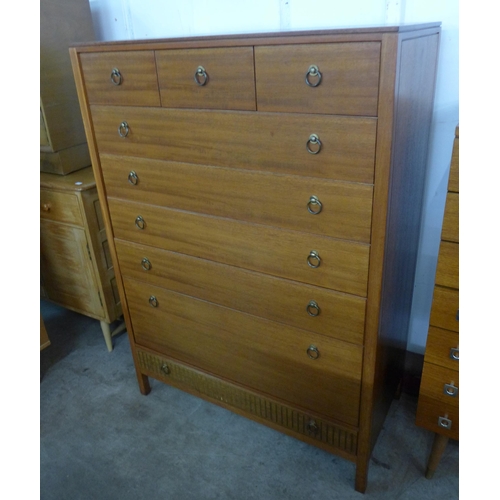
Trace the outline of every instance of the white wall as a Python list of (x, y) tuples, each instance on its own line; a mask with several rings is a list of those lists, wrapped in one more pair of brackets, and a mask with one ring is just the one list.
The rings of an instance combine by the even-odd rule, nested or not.
[(448, 174), (455, 128), (459, 119), (458, 56), (458, 0), (332, 0), (247, 0), (243, 1), (225, 0), (130, 0), (90, 0), (97, 39), (104, 40), (137, 39), (287, 30), (314, 29), (354, 26), (442, 21), (442, 33), (433, 121), (431, 131), (430, 151), (424, 203), (423, 222), (408, 345), (410, 351), (423, 353), (425, 348), (445, 200)]

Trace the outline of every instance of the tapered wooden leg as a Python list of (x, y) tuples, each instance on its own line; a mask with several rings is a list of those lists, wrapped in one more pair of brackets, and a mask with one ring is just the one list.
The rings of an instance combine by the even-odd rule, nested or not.
[(432, 449), (428, 461), (427, 469), (425, 475), (426, 479), (431, 479), (433, 476), (447, 445), (449, 438), (443, 435), (439, 434), (435, 434)]
[(150, 393), (151, 389), (148, 376), (138, 373), (138, 381), (141, 394), (146, 395)]
[(355, 490), (361, 493), (365, 493), (367, 487), (368, 467), (368, 460), (358, 458), (356, 465)]
[(110, 353), (113, 349), (112, 340), (112, 336), (110, 328), (110, 325), (104, 321), (100, 321), (101, 327), (105, 341), (108, 350)]

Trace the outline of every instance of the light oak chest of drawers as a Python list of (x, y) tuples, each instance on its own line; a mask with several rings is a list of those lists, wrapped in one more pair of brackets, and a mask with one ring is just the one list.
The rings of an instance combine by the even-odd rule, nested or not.
[(140, 389), (146, 395), (150, 390), (148, 377), (153, 377), (355, 462), (357, 491), (366, 490), (369, 456), (400, 378), (406, 344), (416, 258), (440, 29), (438, 23), (418, 26), (88, 44), (70, 49), (73, 68), (119, 283)]

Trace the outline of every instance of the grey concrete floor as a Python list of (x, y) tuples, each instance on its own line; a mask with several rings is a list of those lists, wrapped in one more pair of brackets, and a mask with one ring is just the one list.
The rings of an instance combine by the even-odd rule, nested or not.
[(424, 473), (433, 438), (432, 434), (414, 424), (417, 402), (415, 395), (405, 394), (394, 402), (372, 456), (366, 495), (354, 491), (354, 464), (151, 379), (152, 392), (143, 397), (138, 390), (127, 333), (114, 337), (114, 351), (107, 352), (98, 321), (42, 301), (41, 310), (52, 344), (40, 353), (40, 499), (45, 500), (115, 500), (169, 499), (188, 500), (236, 499), (293, 500), (405, 499), (459, 499), (458, 456), (458, 442), (450, 441), (433, 479), (425, 480)]

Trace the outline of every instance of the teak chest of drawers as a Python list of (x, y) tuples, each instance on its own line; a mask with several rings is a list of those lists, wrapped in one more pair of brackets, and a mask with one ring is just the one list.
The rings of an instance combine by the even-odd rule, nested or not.
[(456, 128), (450, 171), (441, 239), (432, 305), (416, 419), (417, 424), (435, 433), (435, 438), (426, 473), (427, 478), (432, 478), (450, 437), (458, 441), (459, 435), (459, 208), (459, 127)]
[(365, 491), (370, 453), (400, 379), (406, 345), (417, 252), (440, 28), (439, 23), (414, 26), (86, 44), (70, 49), (73, 68), (115, 266), (141, 393), (148, 394), (150, 376), (356, 462), (356, 490)]

